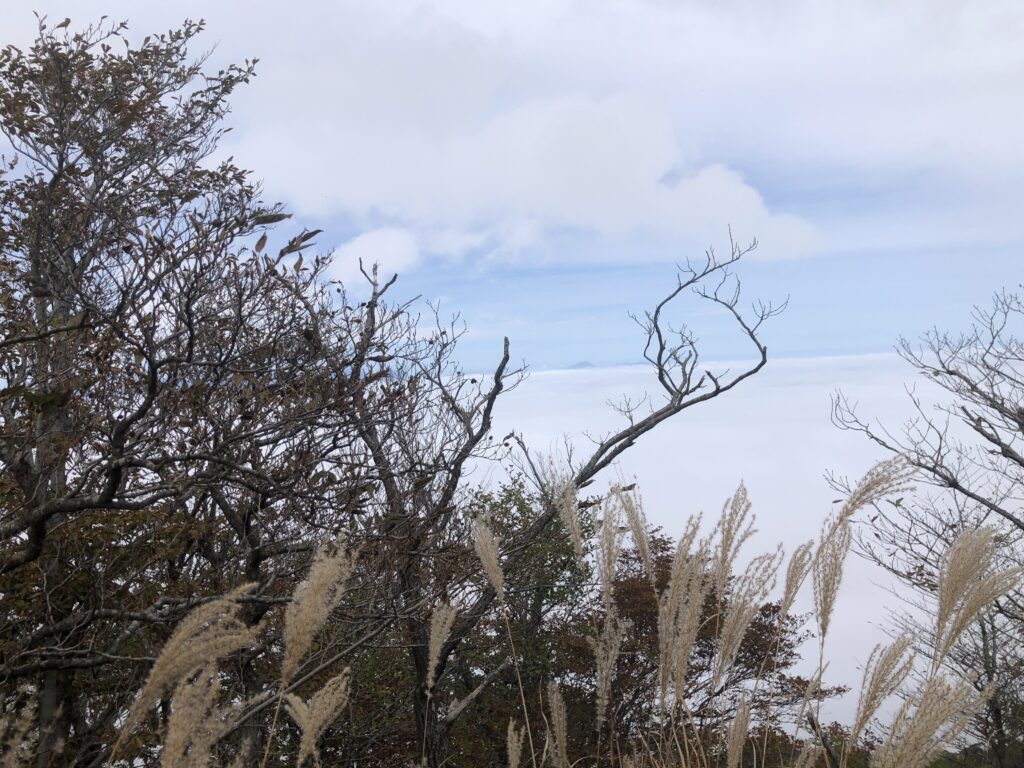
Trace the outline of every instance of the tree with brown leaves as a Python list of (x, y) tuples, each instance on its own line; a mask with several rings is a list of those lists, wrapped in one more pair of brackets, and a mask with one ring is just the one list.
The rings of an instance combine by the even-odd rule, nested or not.
[[(270, 253), (268, 227), (287, 218), (280, 208), (260, 202), (258, 185), (231, 161), (213, 162), (231, 92), (253, 76), (252, 63), (210, 74), (187, 51), (202, 26), (194, 22), (133, 47), (125, 42), (123, 25), (100, 25), (75, 33), (42, 23), (37, 41), (27, 52), (9, 47), (0, 52), (0, 124), (13, 149), (0, 181), (0, 687), (9, 692), (24, 682), (38, 687), (44, 751), (63, 745), (66, 761), (83, 766), (100, 757), (158, 646), (189, 609), (246, 581), (259, 584), (248, 600), (246, 622), (257, 623), (322, 537), (346, 528), (371, 491), (368, 464), (352, 415), (357, 397), (365, 418), (394, 409), (387, 357), (408, 329), (408, 318), (382, 306), (383, 285), (360, 308), (335, 299), (321, 257), (301, 259), (315, 232), (301, 232)], [(236, 685), (252, 691), (264, 685), (255, 659), (240, 659)]]

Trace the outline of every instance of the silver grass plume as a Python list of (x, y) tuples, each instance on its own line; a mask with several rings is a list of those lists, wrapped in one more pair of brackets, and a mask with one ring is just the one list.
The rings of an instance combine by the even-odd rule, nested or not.
[(301, 766), (307, 759), (312, 758), (315, 764), (319, 765), (319, 755), (317, 744), (327, 729), (337, 718), (348, 701), (350, 693), (350, 669), (345, 669), (342, 673), (331, 679), (318, 690), (307, 703), (294, 694), (286, 694), (285, 699), (285, 708), (291, 718), (300, 729), (301, 735), (296, 766)]
[(548, 701), (551, 718), (551, 726), (549, 730), (549, 736), (556, 765), (560, 768), (569, 768), (570, 764), (567, 751), (568, 745), (568, 734), (567, 715), (564, 701), (557, 683), (550, 680), (547, 687), (548, 693)]
[(750, 514), (751, 505), (745, 485), (741, 483), (732, 497), (726, 500), (716, 528), (718, 543), (714, 554), (713, 573), (715, 592), (719, 597), (723, 594), (734, 564), (741, 548), (754, 533), (753, 520)]
[(716, 689), (721, 678), (733, 664), (749, 627), (760, 607), (774, 586), (777, 571), (781, 563), (781, 550), (760, 555), (752, 560), (743, 573), (735, 581), (730, 592), (720, 631), (718, 658), (712, 680), (711, 690)]
[(980, 693), (966, 682), (951, 683), (940, 675), (927, 680), (920, 691), (908, 697), (897, 713), (882, 743), (871, 756), (871, 768), (924, 768), (963, 732), (992, 690), (988, 689)]
[(653, 587), (655, 584), (655, 576), (653, 559), (650, 546), (650, 540), (647, 521), (640, 503), (633, 495), (620, 489), (616, 489), (620, 503), (624, 509), (634, 544), (640, 557), (649, 580)]
[(812, 581), (815, 615), (819, 630), (819, 642), (823, 643), (828, 631), (842, 578), (844, 565), (851, 541), (849, 517), (839, 515), (826, 521), (822, 529), (817, 550), (812, 565)]
[(259, 631), (258, 627), (247, 627), (239, 617), (240, 606), (237, 599), (253, 589), (253, 584), (244, 584), (221, 598), (200, 605), (184, 617), (163, 647), (142, 689), (137, 696), (122, 725), (120, 735), (114, 747), (113, 754), (124, 739), (135, 729), (144, 713), (159, 697), (172, 689), (184, 678), (210, 663), (251, 645)]
[(743, 753), (743, 748), (748, 736), (751, 707), (750, 701), (744, 696), (739, 703), (728, 733), (726, 755), (726, 768), (736, 768), (740, 765)]
[(785, 616), (791, 611), (797, 595), (807, 576), (812, 566), (814, 551), (814, 541), (807, 541), (797, 547), (791, 555), (787, 569), (782, 600), (780, 604), (780, 615)]
[(226, 714), (218, 708), (218, 701), (221, 690), (216, 666), (211, 664), (202, 668), (194, 678), (185, 680), (178, 685), (171, 702), (171, 712), (160, 758), (160, 768), (206, 768), (208, 764), (221, 727), (225, 724)]
[(440, 658), (443, 645), (448, 638), (457, 615), (457, 611), (451, 606), (447, 604), (441, 604), (434, 611), (431, 618), (428, 653), (428, 665), (426, 681), (427, 685), (427, 696), (431, 697), (435, 684), (435, 676)]
[(995, 600), (1010, 591), (1020, 580), (1022, 569), (993, 570), (992, 565), (995, 558), (995, 532), (989, 527), (961, 533), (943, 557), (938, 578), (938, 599), (935, 634), (937, 659), (944, 658), (977, 615)]
[(690, 666), (692, 652), (702, 625), (705, 604), (712, 587), (711, 579), (706, 575), (704, 558), (697, 556), (691, 559), (691, 567), (686, 577), (685, 589), (681, 592), (682, 600), (676, 611), (675, 620), (669, 627), (669, 652), (667, 672), (669, 680), (673, 685), (677, 701), (682, 701), (685, 695), (686, 681)]
[(613, 610), (614, 595), (613, 595), (617, 564), (622, 542), (622, 535), (619, 529), (620, 517), (620, 509), (616, 499), (610, 496), (601, 504), (603, 513), (599, 531), (597, 566), (599, 580), (601, 584), (603, 606), (606, 614), (610, 614)]
[(316, 636), (325, 625), (331, 613), (340, 603), (345, 593), (345, 587), (356, 561), (356, 554), (345, 550), (344, 541), (338, 540), (323, 545), (318, 549), (306, 579), (296, 588), (285, 612), (284, 637), (284, 657), (281, 670), (281, 679), (284, 687), (290, 682), (299, 664), (310, 648)]
[(946, 553), (940, 568), (935, 630), (936, 652), (929, 675), (916, 691), (907, 696), (895, 716), (881, 745), (872, 756), (872, 768), (923, 768), (947, 746), (960, 736), (994, 690), (992, 684), (979, 691), (967, 681), (950, 682), (940, 672), (941, 666), (964, 630), (987, 605), (1020, 583), (1021, 569), (993, 570), (995, 552), (993, 532), (987, 528), (963, 532)]
[(483, 567), (489, 582), (496, 593), (499, 600), (503, 605), (505, 601), (504, 576), (500, 563), (499, 543), (497, 538), (485, 521), (477, 518), (473, 525), (472, 536), (475, 551)]
[(510, 719), (508, 724), (506, 740), (506, 750), (507, 754), (508, 768), (519, 768), (522, 756), (523, 741), (525, 734), (525, 729), (516, 727), (514, 720)]
[(610, 699), (611, 690), (624, 632), (623, 622), (619, 621), (614, 610), (605, 615), (605, 620), (596, 640), (588, 637), (588, 641), (595, 658), (596, 668), (596, 719), (595, 728), (599, 732), (605, 721)]
[(578, 567), (583, 570), (585, 563), (585, 556), (583, 536), (580, 521), (578, 505), (576, 495), (577, 489), (571, 481), (564, 481), (555, 492), (555, 502), (558, 506), (560, 518), (570, 538)]
[(827, 633), (842, 577), (844, 563), (851, 541), (850, 518), (863, 507), (875, 504), (890, 495), (911, 490), (910, 479), (914, 471), (903, 456), (898, 456), (875, 464), (859, 481), (838, 513), (825, 521), (812, 567), (812, 582), (816, 617), (819, 628), (819, 641), (823, 643)]
[(915, 469), (904, 456), (899, 455), (879, 462), (869, 469), (857, 484), (840, 510), (840, 517), (849, 517), (864, 507), (872, 505), (891, 495), (898, 493), (904, 493), (914, 490), (911, 482)]
[(863, 678), (854, 721), (847, 741), (846, 752), (850, 752), (856, 744), (870, 721), (886, 699), (897, 691), (907, 678), (913, 667), (913, 656), (909, 653), (911, 646), (911, 636), (903, 635), (887, 646), (876, 645), (869, 656), (864, 668)]
[(814, 740), (807, 740), (798, 756), (792, 768), (811, 768), (817, 765), (824, 751), (821, 745)]
[(18, 713), (13, 705), (9, 705), (0, 715), (0, 768), (27, 768), (36, 764), (35, 746), (36, 738), (36, 700), (30, 689), (26, 687), (21, 692), (28, 700)]
[(706, 578), (705, 569), (708, 558), (706, 544), (701, 541), (695, 552), (691, 552), (699, 530), (700, 520), (699, 516), (690, 518), (678, 542), (673, 559), (668, 583), (658, 597), (659, 685), (659, 699), (663, 712), (667, 705), (667, 696), (670, 685), (676, 680), (685, 678), (690, 652), (698, 630), (704, 601), (711, 582)]

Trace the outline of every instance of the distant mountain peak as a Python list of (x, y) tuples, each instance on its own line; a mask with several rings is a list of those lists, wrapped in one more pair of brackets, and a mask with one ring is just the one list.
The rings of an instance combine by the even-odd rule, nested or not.
[(575, 363), (567, 367), (570, 370), (590, 369), (596, 367), (588, 361), (584, 360)]

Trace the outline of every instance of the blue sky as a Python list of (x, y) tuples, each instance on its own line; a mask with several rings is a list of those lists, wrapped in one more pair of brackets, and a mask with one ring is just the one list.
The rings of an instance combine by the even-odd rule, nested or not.
[[(649, 306), (674, 278), (673, 262), (727, 246), (730, 226), (738, 241), (761, 241), (742, 273), (749, 297), (791, 298), (790, 310), (766, 332), (772, 351), (789, 357), (884, 351), (901, 335), (914, 335), (934, 324), (955, 328), (966, 322), (970, 307), (1001, 287), (1016, 285), (1024, 238), (1024, 154), (1018, 138), (1024, 134), (1024, 8), (1017, 2), (824, 3), (807, 1), (749, 2), (547, 0), (542, 3), (419, 2), (164, 3), (17, 1), (4, 4), (6, 38), (25, 43), (32, 33), (31, 8), (81, 24), (103, 15), (129, 19), (136, 35), (171, 27), (186, 16), (207, 18), (213, 65), (258, 55), (260, 76), (236, 97), (230, 140), (223, 148), (264, 179), (268, 198), (286, 202), (300, 224), (325, 229), (319, 245), (338, 252), (338, 276), (351, 279), (359, 254), (401, 274), (399, 296), (421, 294), (462, 315), (469, 328), (462, 354), (469, 367), (485, 367), (508, 333), (517, 355), (539, 370), (587, 360), (599, 365), (637, 360), (639, 336), (625, 314)], [(726, 358), (739, 352), (729, 339), (711, 336), (706, 354)]]

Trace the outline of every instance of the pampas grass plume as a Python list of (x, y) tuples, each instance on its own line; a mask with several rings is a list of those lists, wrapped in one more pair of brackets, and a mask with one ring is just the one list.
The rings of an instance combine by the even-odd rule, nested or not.
[(337, 718), (349, 700), (350, 688), (350, 669), (345, 669), (342, 673), (331, 679), (306, 702), (293, 694), (287, 694), (285, 698), (285, 706), (289, 715), (301, 731), (301, 736), (296, 766), (301, 766), (307, 759), (312, 758), (315, 764), (319, 765), (319, 754), (317, 745), (326, 730)]
[(427, 695), (431, 696), (435, 683), (435, 676), (441, 653), (442, 648), (449, 635), (457, 615), (457, 611), (449, 605), (443, 603), (432, 613), (430, 628), (428, 652), (429, 657), (426, 681), (427, 685)]
[(505, 596), (504, 587), (504, 576), (500, 563), (499, 544), (495, 535), (488, 525), (481, 519), (477, 519), (473, 526), (473, 538), (474, 548), (487, 576), (489, 582), (495, 591), (500, 602), (504, 603)]
[(355, 564), (356, 555), (346, 551), (342, 541), (333, 541), (320, 547), (315, 556), (306, 580), (297, 587), (285, 611), (284, 640), (284, 656), (281, 669), (282, 688), (290, 682), (299, 664), (311, 646), (313, 641), (343, 597), (346, 583)]
[(114, 747), (114, 753), (123, 739), (135, 729), (146, 710), (163, 694), (170, 690), (181, 680), (212, 661), (222, 658), (250, 645), (254, 640), (259, 628), (246, 626), (238, 616), (240, 606), (236, 599), (253, 589), (253, 584), (245, 584), (223, 597), (198, 606), (183, 618), (161, 651), (122, 726), (120, 736)]
[(506, 750), (507, 754), (508, 768), (518, 768), (521, 762), (523, 743), (525, 733), (524, 729), (518, 728), (515, 724), (514, 720), (510, 719), (508, 725), (506, 741)]

